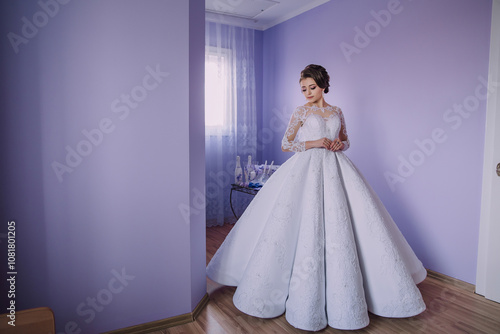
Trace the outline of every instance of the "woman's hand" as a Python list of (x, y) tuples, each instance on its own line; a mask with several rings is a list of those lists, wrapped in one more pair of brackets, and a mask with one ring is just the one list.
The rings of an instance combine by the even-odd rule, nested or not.
[(335, 140), (331, 141), (331, 143), (328, 148), (331, 151), (336, 152), (334, 151), (339, 151), (343, 150), (344, 146), (344, 143), (339, 139), (341, 138), (336, 138)]
[(311, 141), (307, 141), (306, 144), (306, 150), (312, 148), (324, 148), (331, 151), (335, 152), (336, 151), (341, 151), (344, 147), (344, 143), (338, 138), (337, 138), (333, 141), (328, 138), (324, 137), (317, 140)]
[(306, 150), (312, 148), (322, 148), (329, 149), (330, 146), (332, 142), (329, 138), (324, 137), (317, 140), (311, 141), (307, 141), (306, 144)]

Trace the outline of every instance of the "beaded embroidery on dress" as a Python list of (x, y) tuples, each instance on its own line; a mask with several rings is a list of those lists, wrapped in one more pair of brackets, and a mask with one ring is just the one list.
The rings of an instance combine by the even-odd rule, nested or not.
[(224, 285), (237, 286), (233, 299), (234, 305), (244, 313), (261, 318), (272, 318), (285, 314), (287, 321), (296, 328), (317, 331), (329, 326), (339, 329), (359, 329), (367, 326), (369, 322), (368, 312), (385, 317), (410, 317), (425, 311), (425, 305), (417, 285), (426, 278), (426, 271), (412, 250), (378, 197), (358, 170), (342, 151), (334, 152), (319, 148), (305, 150), (305, 142), (325, 137), (333, 139), (344, 133), (344, 151), (349, 147), (343, 114), (340, 108), (330, 106), (323, 108), (300, 106), (293, 112), (282, 142), (283, 148), (296, 152), (272, 176), (255, 197), (226, 238), (207, 267), (207, 274), (213, 280)]

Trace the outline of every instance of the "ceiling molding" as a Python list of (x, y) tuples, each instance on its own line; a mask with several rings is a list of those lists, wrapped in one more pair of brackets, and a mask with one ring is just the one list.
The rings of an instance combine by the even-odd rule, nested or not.
[(306, 4), (301, 7), (296, 9), (289, 12), (283, 13), (270, 23), (266, 24), (262, 30), (265, 30), (286, 21), (292, 18), (310, 10), (321, 5), (330, 1), (331, 0), (318, 0), (314, 1), (310, 1), (306, 2)]
[(238, 6), (222, 8), (218, 11), (213, 3), (219, 1), (219, 5), (223, 3), (222, 0), (206, 0), (207, 7), (205, 13), (206, 20), (210, 22), (215, 22), (259, 30), (263, 31), (299, 15), (325, 3), (331, 0), (258, 0), (256, 5), (266, 5), (258, 12), (255, 7), (249, 7), (249, 0), (245, 0), (245, 6)]

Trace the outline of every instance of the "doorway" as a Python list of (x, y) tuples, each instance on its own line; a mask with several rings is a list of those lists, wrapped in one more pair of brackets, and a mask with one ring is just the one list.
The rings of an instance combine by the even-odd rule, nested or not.
[(483, 177), (480, 229), (476, 286), (476, 293), (500, 303), (500, 258), (500, 141), (500, 61), (500, 0), (493, 0), (490, 47), (489, 76), (486, 125)]

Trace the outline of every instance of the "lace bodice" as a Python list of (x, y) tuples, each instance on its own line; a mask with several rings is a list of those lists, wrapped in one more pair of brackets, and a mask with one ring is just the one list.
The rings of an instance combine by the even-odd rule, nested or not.
[(295, 109), (292, 115), (289, 123), (282, 140), (282, 149), (286, 151), (301, 152), (306, 150), (306, 141), (311, 141), (326, 137), (333, 140), (339, 137), (344, 144), (344, 151), (348, 149), (350, 145), (346, 131), (345, 121), (341, 109), (337, 107), (329, 106), (322, 108), (314, 106), (300, 106)]

